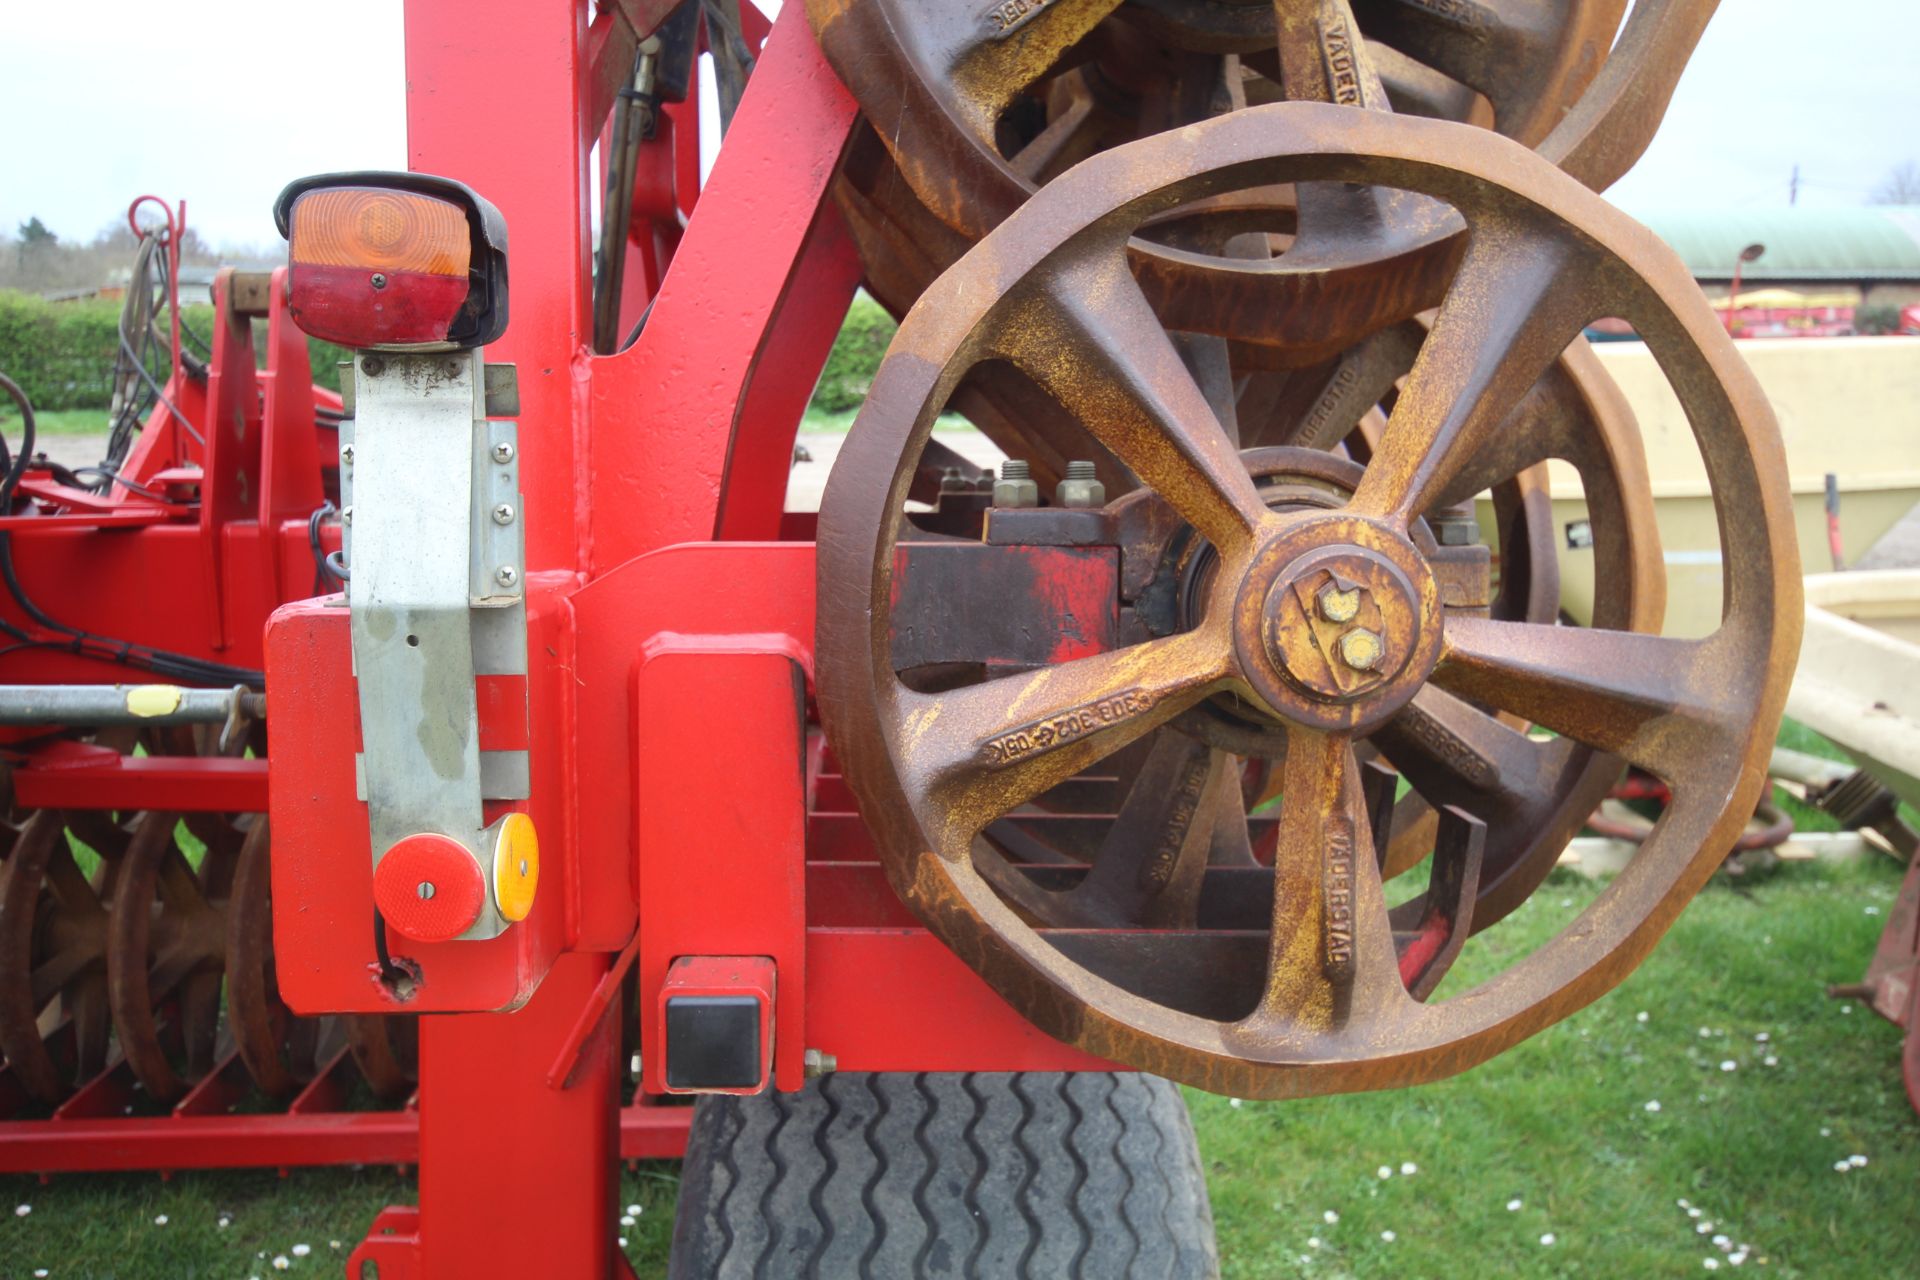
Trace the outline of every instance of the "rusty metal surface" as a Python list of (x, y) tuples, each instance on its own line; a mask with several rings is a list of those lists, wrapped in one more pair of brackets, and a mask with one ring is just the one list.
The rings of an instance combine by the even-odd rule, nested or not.
[[(292, 1015), (278, 996), (272, 949), (269, 834), (266, 816), (37, 810), (18, 816), (0, 866), (0, 975), (0, 1050), (6, 1069), (36, 1106), (54, 1107), (117, 1068), (153, 1102), (178, 1103), (235, 1055), (246, 1079), (265, 1096), (285, 1098), (311, 1083), (344, 1049), (376, 1098), (404, 1098), (414, 1078), (411, 1018), (303, 1018)], [(188, 728), (147, 734), (142, 742), (150, 754), (201, 754), (213, 740)], [(101, 734), (101, 744), (131, 750), (133, 736)], [(86, 874), (76, 845), (98, 855), (98, 869)], [(230, 752), (264, 745), (243, 735), (230, 744)]]
[[(1178, 129), (1255, 101), (1330, 101), (1371, 110), (1437, 110), (1475, 82), (1494, 101), (1494, 126), (1541, 149), (1597, 189), (1612, 183), (1644, 149), (1716, 0), (1652, 0), (1635, 6), (1611, 55), (1607, 49), (1623, 8), (1619, 3), (1422, 5), (1383, 0), (1349, 9), (1346, 0), (1282, 0), (1229, 43), (1172, 39), (1223, 16), (1230, 27), (1248, 18), (1243, 6), (1200, 3), (1034, 5), (1009, 20), (1003, 11), (889, 0), (812, 0), (808, 12), (824, 50), (859, 102), (899, 177), (883, 181), (870, 161), (861, 200), (902, 228), (923, 220), (899, 206), (916, 203), (952, 234), (908, 237), (943, 266), (1012, 212), (1041, 182), (1122, 139)], [(1138, 228), (1131, 261), (1155, 307), (1173, 328), (1233, 339), (1243, 361), (1283, 367), (1327, 359), (1379, 328), (1436, 304), (1460, 252), (1459, 222), (1433, 201), (1317, 183), (1293, 193), (1283, 184), (1234, 200), (1202, 198)], [(1427, 92), (1407, 93), (1409, 67), (1425, 71)], [(865, 251), (878, 233), (855, 217), (853, 228)], [(883, 280), (876, 294), (900, 293)]]
[[(1100, 155), (1045, 188), (927, 291), (905, 321), (830, 481), (820, 520), (820, 700), (825, 724), (896, 889), (923, 920), (1029, 1018), (1075, 1046), (1219, 1091), (1268, 1096), (1406, 1084), (1460, 1071), (1596, 997), (1628, 973), (1704, 880), (1752, 808), (1798, 638), (1798, 580), (1777, 431), (1762, 397), (1675, 258), (1649, 234), (1525, 149), (1461, 126), (1296, 102), (1250, 109)], [(1195, 201), (1312, 181), (1411, 192), (1461, 220), (1459, 263), (1351, 496), (1337, 507), (1273, 510), (1128, 264), (1128, 239), (1144, 224)], [(1072, 413), (1212, 550), (1197, 613), (1183, 628), (1088, 657), (959, 687), (917, 692), (895, 677), (887, 642), (892, 549), (920, 440), (972, 369), (1006, 363)], [(1591, 357), (1566, 350), (1587, 320), (1627, 317), (1655, 348), (1696, 428), (1727, 544), (1727, 619), (1699, 642), (1659, 638), (1660, 589), (1622, 592), (1590, 631), (1442, 608), (1440, 573), (1421, 517), (1554, 455), (1570, 458), (1612, 515), (1608, 563), (1627, 579), (1658, 564), (1658, 545), (1637, 536), (1648, 493), (1638, 452), (1590, 426), (1607, 388), (1565, 373)], [(1431, 989), (1462, 938), (1500, 913), (1496, 837), (1568, 784), (1612, 776), (1593, 757), (1635, 763), (1669, 782), (1675, 799), (1634, 862), (1569, 931), (1481, 987), (1446, 998)], [(1216, 869), (1190, 815), (1222, 810), (1223, 768), (1159, 729), (1225, 693), (1284, 731), (1267, 929), (1212, 937), (1192, 908)], [(1122, 793), (1172, 840), (1107, 843), (1043, 912), (978, 851), (984, 830), (1051, 789), (1142, 740), (1164, 785)], [(1384, 807), (1358, 744), (1365, 739), (1445, 802), (1429, 892), (1390, 911), (1373, 844)], [(1083, 930), (1037, 927), (1065, 890), (1088, 919), (1126, 922), (1095, 945)], [(1553, 730), (1548, 742), (1513, 730), (1496, 712)], [(1172, 963), (1187, 937), (1208, 963)], [(1543, 425), (1522, 432), (1506, 424), (1528, 411)], [(1149, 917), (1179, 932), (1141, 936)]]

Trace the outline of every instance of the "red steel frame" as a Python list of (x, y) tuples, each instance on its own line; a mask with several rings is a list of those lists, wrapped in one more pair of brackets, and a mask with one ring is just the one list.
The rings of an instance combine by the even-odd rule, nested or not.
[[(464, 180), (500, 203), (514, 236), (514, 325), (488, 355), (519, 368), (524, 506), (529, 514), (532, 800), (548, 870), (534, 918), (498, 942), (410, 948), (425, 972), (414, 1007), (493, 1008), (532, 992), (519, 1011), (422, 1019), (421, 1207), (381, 1226), (362, 1251), (388, 1275), (610, 1274), (615, 1262), (611, 1148), (616, 1041), (595, 997), (634, 959), (644, 1011), (677, 955), (765, 955), (777, 964), (774, 1069), (779, 1088), (799, 1087), (805, 1049), (818, 1047), (852, 1070), (1101, 1066), (1035, 1032), (893, 903), (871, 859), (851, 867), (807, 860), (808, 794), (797, 769), (807, 735), (803, 696), (811, 674), (814, 566), (810, 544), (777, 542), (793, 436), (861, 268), (827, 188), (857, 115), (793, 4), (772, 27), (726, 141), (633, 346), (613, 357), (587, 355), (587, 148), (602, 126), (590, 71), (617, 12), (588, 27), (581, 4), (531, 11), (514, 0), (412, 0), (407, 11), (410, 165)], [(310, 1008), (380, 1009), (386, 994), (367, 978), (364, 831), (352, 800), (344, 619), (338, 611), (298, 605), (280, 613), (270, 635), (269, 678), (279, 680), (281, 645), (315, 668), (274, 690), (275, 708), (315, 757), (297, 813), (275, 787), (276, 877), (300, 874), (301, 913), (276, 917), (281, 970), (290, 1000)], [(280, 852), (353, 831), (328, 885)], [(643, 1020), (643, 1086), (661, 1088), (661, 1057)], [(505, 1201), (540, 1232), (515, 1231), (491, 1208)]]
[[(366, 809), (353, 795), (357, 718), (345, 610), (307, 596), (313, 568), (305, 528), (332, 445), (314, 432), (304, 346), (274, 307), (268, 369), (234, 358), (183, 411), (197, 421), (241, 423), (200, 457), (164, 423), (144, 447), (200, 460), (207, 476), (197, 525), (166, 512), (107, 550), (94, 527), (128, 518), (125, 502), (78, 528), (22, 530), (15, 551), (29, 585), (63, 601), (62, 580), (106, 583), (76, 623), (267, 670), (273, 744), (265, 774), (256, 762), (130, 761), (67, 745), (15, 774), (22, 802), (256, 809), (264, 785), (274, 826), (275, 956), (283, 995), (298, 1012), (420, 1012), (419, 1111), (254, 1117), (178, 1114), (137, 1132), (108, 1119), (0, 1126), (0, 1160), (13, 1169), (291, 1163), (343, 1158), (420, 1163), (420, 1206), (384, 1214), (348, 1269), (377, 1260), (382, 1276), (616, 1275), (614, 1177), (619, 1157), (676, 1152), (686, 1109), (619, 1105), (618, 992), (633, 969), (643, 1012), (679, 955), (765, 955), (777, 968), (773, 1073), (781, 1089), (800, 1087), (807, 1048), (833, 1055), (842, 1070), (1079, 1069), (1108, 1066), (1040, 1035), (909, 917), (889, 890), (807, 714), (813, 655), (814, 548), (782, 538), (784, 492), (798, 422), (862, 269), (828, 187), (858, 116), (793, 2), (772, 25), (742, 6), (757, 64), (709, 182), (698, 188), (696, 111), (676, 106), (639, 163), (622, 329), (652, 304), (642, 336), (617, 356), (590, 353), (589, 158), (638, 41), (673, 6), (665, 0), (525, 4), (523, 0), (407, 0), (409, 167), (463, 180), (500, 206), (512, 231), (512, 325), (487, 358), (517, 366), (531, 661), (524, 698), (481, 695), (481, 745), (529, 748), (545, 875), (532, 916), (488, 943), (388, 944), (422, 966), (419, 988), (403, 1006), (375, 980)], [(123, 674), (61, 652), (29, 651), (6, 679), (101, 679)], [(125, 608), (139, 582), (198, 563), (167, 618)], [(662, 1087), (660, 1052), (642, 1018), (643, 1104)]]

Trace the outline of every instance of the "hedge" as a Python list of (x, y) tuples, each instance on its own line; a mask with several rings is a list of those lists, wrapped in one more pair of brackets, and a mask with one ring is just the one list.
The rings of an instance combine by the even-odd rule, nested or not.
[(883, 356), (898, 326), (878, 303), (863, 292), (855, 297), (828, 357), (812, 398), (812, 407), (822, 412), (835, 413), (856, 409), (862, 404)]
[[(119, 302), (105, 300), (53, 303), (28, 294), (0, 289), (0, 370), (18, 381), (38, 410), (107, 409), (111, 399), (111, 370), (117, 343)], [(897, 325), (879, 304), (862, 292), (855, 298), (830, 353), (812, 398), (814, 409), (838, 414), (861, 406)], [(309, 339), (315, 383), (335, 391), (339, 388), (339, 363), (351, 359), (350, 352), (333, 344)], [(214, 316), (210, 304), (183, 306), (183, 321), (204, 338), (210, 338)], [(255, 325), (256, 351), (264, 359), (265, 324)]]
[[(0, 289), (0, 370), (16, 380), (38, 410), (107, 409), (111, 401), (111, 373), (118, 342), (119, 302), (102, 300), (54, 303), (26, 294)], [(339, 384), (338, 362), (350, 356), (343, 348), (309, 339), (315, 382), (337, 391)], [(182, 321), (204, 339), (211, 339), (214, 309), (207, 303), (182, 306)], [(264, 358), (265, 324), (254, 325), (257, 357)]]

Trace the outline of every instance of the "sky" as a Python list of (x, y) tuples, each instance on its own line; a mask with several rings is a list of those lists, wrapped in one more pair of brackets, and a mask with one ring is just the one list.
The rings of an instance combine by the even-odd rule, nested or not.
[[(277, 241), (269, 210), (280, 187), (293, 177), (321, 171), (404, 166), (404, 75), (400, 0), (331, 0), (314, 7), (245, 0), (89, 0), (85, 5), (9, 4), (0, 47), (0, 229), (38, 216), (61, 237), (85, 240), (121, 217), (134, 196), (149, 192), (188, 203), (188, 222), (213, 244), (270, 246)], [(1800, 165), (1803, 205), (1857, 205), (1896, 164), (1920, 160), (1920, 0), (1841, 0), (1822, 6), (1799, 0), (1723, 0), (1674, 96), (1665, 124), (1648, 153), (1611, 193), (1630, 212), (1686, 207), (1785, 205), (1793, 165)]]

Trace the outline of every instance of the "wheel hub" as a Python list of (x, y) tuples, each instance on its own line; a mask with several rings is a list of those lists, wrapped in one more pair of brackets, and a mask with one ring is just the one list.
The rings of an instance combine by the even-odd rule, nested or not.
[(1289, 522), (1258, 551), (1239, 589), (1234, 618), (1235, 638), (1245, 675), (1257, 694), (1284, 720), (1320, 729), (1351, 729), (1378, 724), (1401, 707), (1424, 680), (1439, 653), (1440, 613), (1434, 574), (1412, 542), (1380, 524), (1336, 511)]

